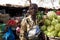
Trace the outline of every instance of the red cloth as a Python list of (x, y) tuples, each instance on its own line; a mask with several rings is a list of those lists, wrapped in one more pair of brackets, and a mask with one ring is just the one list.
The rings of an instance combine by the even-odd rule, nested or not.
[(59, 15), (60, 15), (60, 11), (57, 11), (56, 14)]
[(14, 20), (9, 20), (8, 23), (8, 25), (12, 25), (12, 26), (16, 25), (16, 21)]

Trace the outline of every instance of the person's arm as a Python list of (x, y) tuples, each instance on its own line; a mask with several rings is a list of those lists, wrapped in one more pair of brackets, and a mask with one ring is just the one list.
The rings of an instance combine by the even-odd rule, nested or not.
[(26, 22), (24, 18), (21, 23), (20, 34), (19, 38), (20, 36), (20, 40), (21, 40), (25, 39), (23, 40), (27, 39), (23, 36), (26, 36), (24, 35), (27, 28), (26, 27), (26, 23), (24, 22)]

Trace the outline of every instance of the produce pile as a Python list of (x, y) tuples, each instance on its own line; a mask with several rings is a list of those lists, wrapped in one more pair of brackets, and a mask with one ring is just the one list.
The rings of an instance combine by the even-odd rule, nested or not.
[(36, 15), (37, 21), (38, 26), (41, 21), (42, 19), (42, 17), (44, 14), (44, 12), (42, 11), (38, 11)]
[(46, 35), (49, 37), (60, 37), (60, 16), (56, 14), (57, 13), (53, 11), (49, 11), (46, 16), (45, 21), (44, 19), (44, 24), (41, 28), (41, 29), (45, 34)]

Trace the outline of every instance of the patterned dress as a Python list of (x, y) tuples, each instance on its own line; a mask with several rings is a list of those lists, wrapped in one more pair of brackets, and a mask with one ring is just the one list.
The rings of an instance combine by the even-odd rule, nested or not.
[(25, 32), (26, 34), (31, 28), (32, 30), (32, 27), (37, 23), (33, 21), (31, 17), (31, 15), (28, 15), (30, 16), (23, 18), (25, 19), (22, 19), (21, 25), (20, 36), (20, 40), (27, 40)]

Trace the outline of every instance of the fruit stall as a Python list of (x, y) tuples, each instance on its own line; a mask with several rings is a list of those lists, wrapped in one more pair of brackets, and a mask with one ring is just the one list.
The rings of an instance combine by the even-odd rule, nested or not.
[[(31, 0), (31, 4), (35, 4), (34, 3), (38, 5), (38, 11), (36, 15), (38, 16), (36, 16), (38, 20), (38, 23), (40, 27), (39, 27), (43, 33), (43, 34), (40, 35), (41, 37), (40, 36), (41, 40), (60, 40), (60, 0)], [(4, 22), (5, 23), (0, 23), (0, 38), (2, 38), (3, 34), (2, 34), (4, 29), (6, 25), (4, 24), (10, 19), (8, 18), (19, 17), (25, 17), (28, 9), (30, 5), (30, 4), (29, 0), (17, 0), (19, 1), (15, 0), (10, 1), (12, 0), (1, 0), (0, 3), (0, 20)], [(7, 1), (8, 1), (8, 2), (7, 3)], [(43, 35), (44, 35), (44, 36), (43, 37)]]

